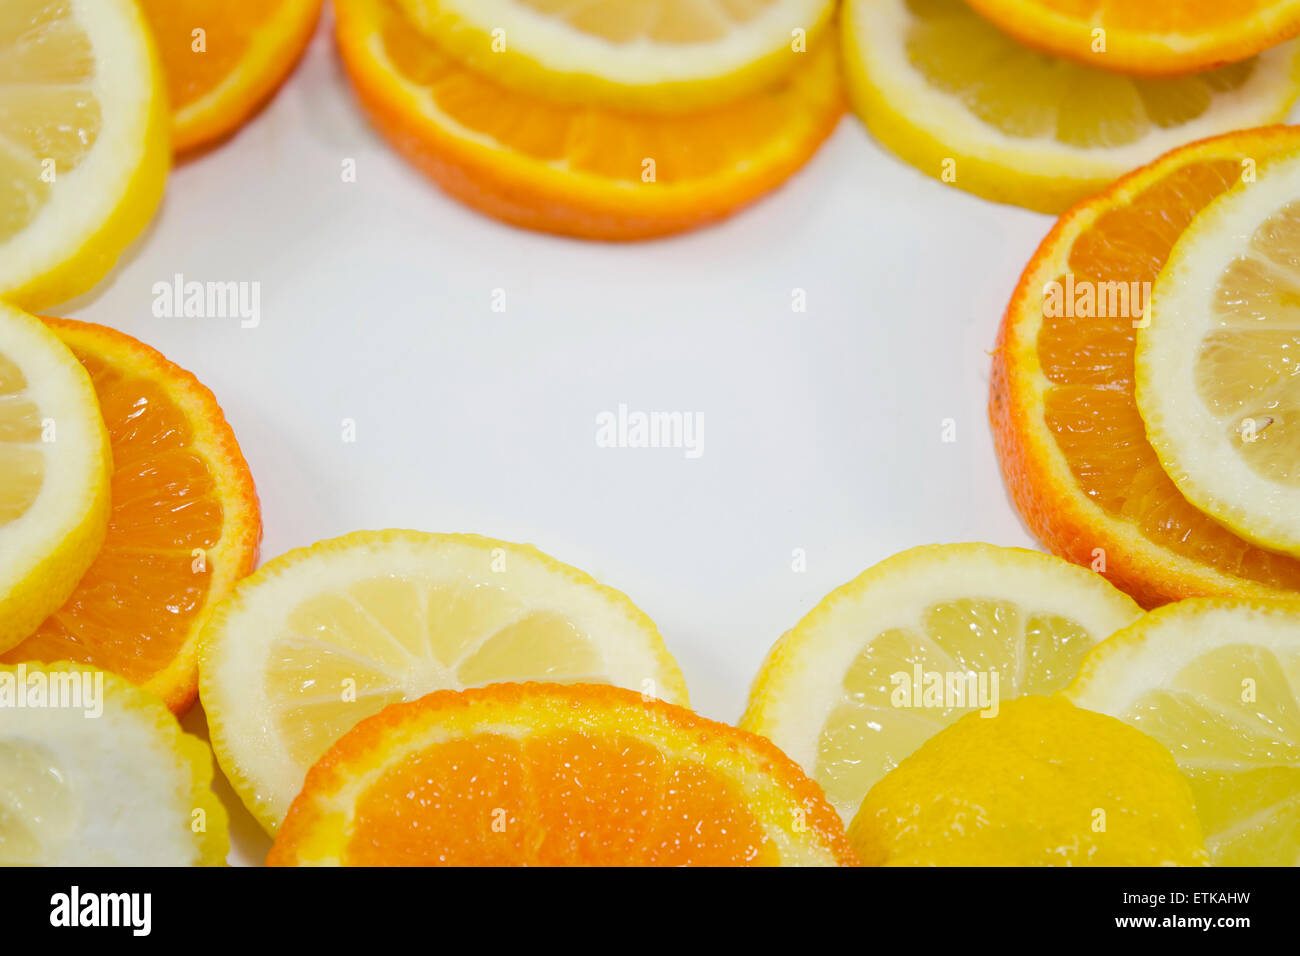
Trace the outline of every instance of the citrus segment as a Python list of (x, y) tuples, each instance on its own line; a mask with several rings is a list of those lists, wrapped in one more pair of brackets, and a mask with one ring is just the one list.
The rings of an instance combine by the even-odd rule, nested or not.
[(1079, 705), (1118, 717), (1157, 739), (1171, 751), (1190, 783), (1213, 863), (1230, 866), (1300, 866), (1300, 602), (1238, 601), (1227, 599), (1196, 599), (1162, 607), (1095, 648), (1066, 694)]
[(498, 684), (465, 692), (439, 692), (385, 709), (341, 738), (309, 772), (301, 794), (294, 800), (268, 860), (271, 865), (699, 865), (853, 865), (840, 821), (802, 771), (766, 741), (624, 689), (598, 685)]
[(160, 700), (115, 675), (67, 663), (40, 665), (0, 666), (0, 692), (6, 704), (0, 707), (0, 865), (87, 866), (164, 866), (221, 865), (228, 849), (226, 812), (210, 788), (214, 772), (211, 753), (201, 741), (184, 733)]
[(850, 92), (858, 113), (877, 139), (924, 173), (986, 198), (1055, 213), (1094, 193), (1124, 173), (1181, 144), (1215, 134), (1283, 120), (1300, 90), (1300, 45), (1289, 44), (1220, 70), (1175, 78), (1145, 79), (1118, 75), (1028, 50), (981, 19), (961, 0), (850, 0), (845, 9), (844, 44)]
[(719, 105), (758, 92), (798, 67), (803, 51), (818, 40), (835, 12), (833, 0), (729, 0), (702, 2), (675, 0), (594, 0), (577, 4), (551, 0), (397, 0), (410, 22), (461, 62), (517, 90), (555, 102), (665, 113), (681, 113)]
[(1115, 719), (1072, 706), (1064, 698), (1031, 696), (1007, 702), (996, 717), (970, 713), (935, 736), (871, 789), (849, 829), (850, 840), (866, 864), (954, 866), (1128, 866), (1203, 865), (1207, 859), (1191, 794), (1170, 754), (1154, 740)]
[(996, 711), (1001, 702), (1025, 694), (1048, 694), (1068, 685), (1085, 653), (1100, 640), (1139, 617), (1141, 608), (1099, 576), (1039, 553), (978, 544), (923, 546), (885, 560), (829, 595), (773, 647), (753, 684), (742, 728), (769, 737), (817, 780), (847, 822), (871, 787), (936, 732), (972, 710)]
[(1141, 325), (1154, 284), (1176, 241), (1198, 213), (1270, 157), (1300, 148), (1300, 131), (1282, 127), (1236, 133), (1186, 147), (1129, 176), (1061, 218), (1023, 274), (1004, 319), (994, 357), (990, 409), (1002, 469), (1014, 501), (1029, 526), (1051, 550), (1079, 564), (1094, 565), (1146, 607), (1190, 596), (1235, 593), (1276, 594), (1300, 589), (1300, 561), (1249, 544), (1189, 503), (1163, 469), (1149, 441), (1134, 397), (1135, 322)]
[(70, 597), (23, 642), (0, 657), (5, 662), (71, 659), (118, 673), (161, 697), (178, 713), (187, 708), (197, 693), (197, 633), (212, 607), (254, 565), (261, 527), (255, 490), (235, 438), (212, 394), (190, 374), (140, 342), (106, 327), (67, 320), (46, 320), (90, 374), (108, 430), (113, 459), (110, 518), (105, 543)]
[(159, 47), (172, 110), (172, 146), (179, 153), (217, 140), (240, 127), (289, 75), (312, 36), (321, 11), (322, 0), (140, 0)]
[(165, 93), (148, 30), (133, 0), (8, 0), (0, 17), (0, 231), (0, 293), (9, 301), (29, 309), (45, 307), (88, 291), (111, 269), (120, 255), (151, 218), (162, 195), (168, 163)]
[(718, 220), (781, 184), (809, 159), (837, 122), (843, 108), (836, 50), (828, 43), (809, 54), (806, 63), (776, 86), (730, 105), (685, 116), (660, 118), (627, 112), (555, 105), (534, 95), (512, 91), (455, 63), (435, 44), (417, 34), (389, 0), (343, 0), (337, 5), (339, 45), (361, 102), (379, 128), (403, 154), (453, 196), (490, 215), (527, 228), (587, 238), (634, 239), (669, 234)]
[(202, 694), (217, 757), (248, 807), (270, 832), (278, 826), (310, 766), (349, 728), (392, 703), (416, 698), (435, 690), (531, 679), (610, 682), (684, 704), (688, 696), (680, 673), (652, 622), (622, 594), (528, 546), (473, 536), (386, 531), (359, 532), (282, 555), (248, 578), (217, 611), (205, 633), (201, 668)]
[(1158, 0), (969, 0), (972, 6), (999, 27), (1028, 45), (1096, 66), (1125, 73), (1158, 75), (1185, 74), (1245, 59), (1300, 33), (1300, 4), (1293, 0), (1229, 0), (1212, 3), (1174, 3)]
[(71, 352), (39, 320), (0, 303), (0, 651), (7, 650), (28, 636), (69, 597), (105, 538), (109, 517), (109, 476), (112, 467), (107, 436), (90, 379)]
[(1254, 178), (1237, 186), (1203, 211), (1177, 241), (1154, 289), (1150, 324), (1138, 331), (1136, 346), (1136, 399), (1149, 438), (1164, 469), (1188, 501), (1246, 539), (1266, 548), (1300, 556), (1300, 381), (1295, 378), (1297, 351), (1300, 347), (1300, 272), (1300, 206), (1294, 199), (1300, 189), (1300, 163), (1293, 155), (1275, 158)]

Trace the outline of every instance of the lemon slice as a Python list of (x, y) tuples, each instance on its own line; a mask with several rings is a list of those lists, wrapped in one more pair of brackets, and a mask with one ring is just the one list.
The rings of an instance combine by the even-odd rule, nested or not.
[(71, 351), (39, 320), (0, 303), (0, 652), (18, 644), (64, 603), (94, 559), (107, 531), (111, 464), (108, 439), (91, 380)]
[(220, 865), (228, 850), (227, 815), (210, 788), (214, 768), (210, 751), (200, 740), (186, 734), (160, 700), (115, 675), (74, 664), (0, 666), (0, 865), (105, 866), (161, 866)]
[(1136, 333), (1136, 400), (1150, 440), (1165, 472), (1193, 505), (1244, 538), (1265, 548), (1300, 556), (1300, 199), (1300, 159), (1288, 156), (1267, 165), (1254, 180), (1241, 183), (1201, 213), (1179, 239), (1154, 287), (1149, 325)]
[(385, 706), (444, 689), (460, 689), (497, 682), (538, 680), (610, 683), (679, 704), (687, 703), (684, 681), (653, 623), (622, 594), (530, 547), (475, 536), (386, 531), (356, 533), (282, 555), (242, 581), (205, 628), (200, 659), (200, 691), (218, 760), (249, 809), (273, 833), (301, 786), (307, 769), (344, 733)]
[(151, 217), (161, 198), (170, 154), (164, 86), (148, 29), (133, 0), (6, 0), (0, 10), (0, 295), (26, 308), (39, 309), (84, 293), (103, 277)]
[(563, 0), (396, 0), (414, 24), (456, 58), (496, 81), (557, 102), (672, 113), (691, 111), (728, 102), (760, 90), (795, 68), (834, 14), (834, 0), (586, 0), (580, 4)]
[(1047, 694), (1063, 688), (1075, 675), (1079, 662), (1098, 641), (1141, 616), (1141, 608), (1097, 574), (1041, 553), (982, 544), (924, 546), (887, 559), (831, 593), (773, 647), (755, 680), (741, 727), (768, 737), (819, 781), (846, 822), (852, 819), (870, 788), (935, 733), (972, 710), (994, 711), (1004, 701), (1025, 694)]
[(1066, 694), (1079, 706), (1117, 717), (1150, 735), (1169, 749), (1190, 783), (1211, 861), (1217, 865), (1300, 866), (1300, 602), (1194, 599), (1162, 607), (1102, 643), (1090, 653)]
[(847, 0), (845, 14), (846, 73), (858, 113), (879, 140), (921, 171), (977, 195), (1054, 214), (1095, 192), (1119, 176), (1183, 144), (1215, 134), (1282, 120), (1300, 91), (1297, 62), (1300, 45), (1288, 42), (1251, 59), (1208, 72), (1173, 78), (1140, 79), (1085, 66), (1023, 47), (972, 12), (963, 0)]

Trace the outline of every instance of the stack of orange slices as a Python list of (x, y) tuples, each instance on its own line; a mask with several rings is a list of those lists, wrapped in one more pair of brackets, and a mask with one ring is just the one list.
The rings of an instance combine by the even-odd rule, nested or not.
[(780, 184), (808, 160), (834, 127), (843, 109), (831, 0), (760, 0), (738, 4), (686, 4), (663, 0), (629, 3), (609, 0), (573, 5), (521, 0), (340, 0), (336, 5), (338, 45), (363, 107), (396, 148), (453, 196), (506, 222), (546, 232), (596, 239), (623, 240), (666, 235), (720, 219)]
[[(250, 471), (215, 396), (190, 373), (132, 337), (102, 326), (27, 313), (91, 289), (148, 221), (161, 195), (169, 158), (228, 137), (282, 84), (314, 31), (323, 0), (8, 0), (0, 20), (0, 687), (42, 702), (0, 708), (0, 863), (219, 864), (228, 846), (226, 813), (211, 789), (213, 753), (242, 802), (274, 839), (271, 865), (629, 865), (1300, 864), (1300, 128), (1270, 127), (1196, 138), (1281, 117), (1300, 91), (1300, 0), (1231, 0), (1216, 7), (1142, 0), (848, 0), (840, 35), (833, 0), (584, 0), (336, 0), (338, 44), (363, 106), (394, 144), (452, 195), (510, 224), (611, 241), (664, 235), (718, 220), (777, 186), (813, 155), (842, 112), (841, 59), (866, 124), (895, 151), (942, 180), (983, 195), (1052, 211), (1107, 185), (1063, 215), (1027, 268), (1005, 317), (994, 361), (990, 413), (1011, 497), (1054, 556), (978, 544), (926, 546), (888, 559), (830, 594), (776, 643), (756, 680), (739, 730), (692, 714), (682, 673), (655, 625), (626, 595), (530, 546), (467, 534), (363, 531), (289, 552), (255, 571), (262, 521)], [(213, 748), (183, 733), (176, 719), (202, 695)]]

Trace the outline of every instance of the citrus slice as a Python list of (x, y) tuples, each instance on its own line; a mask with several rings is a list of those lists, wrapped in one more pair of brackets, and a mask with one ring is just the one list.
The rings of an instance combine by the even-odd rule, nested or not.
[(219, 140), (244, 124), (286, 79), (308, 44), (318, 21), (323, 0), (140, 0), (158, 45), (172, 110), (172, 145), (177, 154)]
[(268, 865), (571, 865), (618, 866), (855, 865), (841, 822), (800, 768), (764, 740), (624, 689), (595, 685), (499, 684), (467, 692), (439, 692), (385, 709), (344, 736), (312, 767), (269, 855)]
[(175, 712), (183, 712), (197, 696), (197, 634), (213, 606), (254, 565), (261, 529), (259, 509), (253, 483), (232, 432), (212, 394), (189, 373), (131, 337), (106, 327), (67, 320), (46, 320), (90, 374), (108, 430), (114, 466), (111, 479), (111, 511), (105, 543), (71, 596), (23, 642), (0, 657), (0, 662), (74, 660), (117, 673), (163, 698)]
[(1061, 218), (1023, 274), (1003, 322), (993, 364), (990, 409), (998, 452), (1011, 495), (1028, 525), (1051, 550), (1077, 563), (1095, 567), (1146, 606), (1203, 595), (1275, 596), (1300, 590), (1300, 561), (1250, 544), (1189, 503), (1166, 473), (1148, 439), (1134, 396), (1135, 323), (1144, 323), (1149, 294), (1176, 241), (1197, 213), (1272, 156), (1300, 149), (1300, 129), (1280, 128), (1240, 132), (1186, 147), (1129, 176)]
[(1241, 183), (1199, 215), (1174, 246), (1154, 288), (1150, 324), (1138, 331), (1136, 346), (1136, 400), (1150, 440), (1164, 469), (1187, 500), (1244, 538), (1260, 546), (1300, 557), (1300, 378), (1296, 378), (1300, 334), (1300, 160), (1290, 156), (1273, 160), (1253, 181)]
[(1196, 599), (1160, 608), (1096, 647), (1066, 694), (1079, 706), (1119, 717), (1168, 747), (1189, 781), (1213, 864), (1231, 866), (1300, 866), (1300, 602)]
[(0, 26), (0, 296), (27, 309), (42, 308), (86, 292), (104, 276), (153, 215), (163, 191), (168, 163), (165, 92), (148, 30), (133, 0), (5, 0)]
[(221, 865), (228, 850), (227, 814), (211, 789), (213, 766), (211, 752), (199, 739), (185, 734), (160, 700), (115, 675), (66, 663), (39, 665), (0, 666), (0, 865), (89, 866), (166, 866)]
[(1300, 90), (1297, 68), (1300, 45), (1286, 44), (1252, 59), (1216, 71), (1177, 78), (1138, 80), (1027, 50), (980, 18), (961, 0), (847, 0), (844, 37), (850, 93), (860, 117), (881, 142), (924, 173), (986, 198), (1055, 213), (1098, 191), (1119, 176), (1181, 144), (1217, 133), (1283, 120)]
[(20, 642), (69, 597), (104, 540), (109, 516), (109, 475), (112, 467), (107, 436), (90, 379), (69, 350), (39, 320), (0, 303), (0, 652)]
[(768, 737), (812, 775), (847, 822), (870, 788), (927, 739), (971, 710), (996, 711), (1002, 702), (1023, 694), (1053, 693), (1071, 681), (1084, 654), (1102, 639), (1142, 614), (1137, 605), (1099, 576), (1041, 553), (982, 544), (924, 546), (891, 557), (831, 593), (772, 648), (753, 685), (741, 727)]
[(416, 698), (435, 690), (530, 679), (610, 682), (685, 705), (688, 696), (681, 674), (653, 623), (622, 594), (530, 547), (471, 535), (444, 535), (392, 530), (358, 532), (281, 555), (244, 581), (218, 609), (204, 634), (201, 658), (201, 692), (214, 747), (224, 771), (247, 806), (270, 833), (279, 826), (309, 767), (347, 730), (391, 703)]
[(1118, 720), (1075, 707), (1062, 697), (1031, 696), (1008, 702), (993, 719), (972, 713), (932, 738), (871, 789), (849, 829), (850, 839), (865, 864), (964, 866), (1130, 866), (1203, 865), (1208, 861), (1191, 792), (1169, 753), (1155, 741)]
[(842, 115), (843, 103), (835, 44), (822, 43), (801, 68), (773, 87), (731, 105), (686, 116), (659, 118), (644, 114), (554, 105), (531, 94), (512, 91), (459, 65), (415, 31), (388, 0), (343, 0), (336, 4), (339, 47), (361, 101), (376, 125), (408, 159), (456, 198), (506, 222), (548, 232), (597, 239), (636, 239), (669, 234), (718, 220), (781, 184), (811, 157)]
[(1245, 59), (1300, 33), (1300, 3), (1295, 0), (1229, 0), (1212, 3), (1174, 3), (1164, 0), (969, 0), (972, 6), (999, 27), (1027, 44), (1059, 55), (1120, 72), (1153, 75), (1185, 74)]
[(831, 20), (836, 6), (833, 0), (584, 0), (397, 0), (412, 23), (461, 62), (513, 88), (557, 102), (659, 112), (679, 113), (719, 105), (759, 91), (796, 67), (801, 54)]

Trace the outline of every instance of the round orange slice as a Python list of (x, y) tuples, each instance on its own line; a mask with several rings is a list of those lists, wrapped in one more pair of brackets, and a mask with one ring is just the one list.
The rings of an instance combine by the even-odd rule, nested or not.
[(185, 711), (197, 695), (197, 635), (213, 607), (254, 565), (261, 533), (260, 512), (252, 479), (232, 432), (212, 394), (194, 376), (135, 339), (104, 326), (52, 318), (46, 322), (89, 372), (108, 431), (114, 467), (110, 485), (111, 509), (106, 542), (69, 599), (28, 638), (0, 657), (0, 663), (71, 660), (114, 672), (164, 699), (173, 712)]
[(700, 717), (683, 708), (606, 685), (496, 684), (475, 690), (437, 692), (408, 703), (394, 704), (351, 730), (311, 769), (270, 853), (268, 865), (842, 865), (857, 863), (839, 818), (810, 779), (767, 740)]
[(1203, 207), (1254, 173), (1269, 157), (1300, 148), (1300, 128), (1276, 127), (1232, 133), (1177, 149), (1063, 215), (1022, 275), (1003, 322), (993, 363), (990, 411), (1002, 468), (1013, 499), (1030, 528), (1053, 552), (1101, 572), (1147, 607), (1194, 596), (1275, 596), (1300, 590), (1300, 560), (1252, 545), (1191, 505), (1162, 468), (1135, 400), (1135, 336), (1147, 321), (1152, 289), (1177, 240)]
[(173, 149), (177, 154), (218, 140), (242, 126), (285, 80), (302, 54), (318, 22), (323, 0), (140, 0), (159, 47), (171, 103)]
[(1003, 30), (1029, 46), (1113, 71), (1143, 75), (1172, 75), (1189, 73), (1243, 60), (1300, 33), (1300, 0), (1216, 0), (1212, 3), (1155, 0), (968, 0), (969, 4)]
[(627, 240), (667, 235), (718, 220), (780, 185), (811, 157), (836, 124), (845, 108), (834, 36), (813, 41), (805, 63), (774, 86), (722, 107), (682, 116), (662, 116), (558, 104), (510, 89), (461, 65), (417, 31), (390, 0), (340, 0), (336, 5), (338, 43), (363, 107), (396, 148), (452, 196), (492, 216), (525, 228), (585, 238)]

